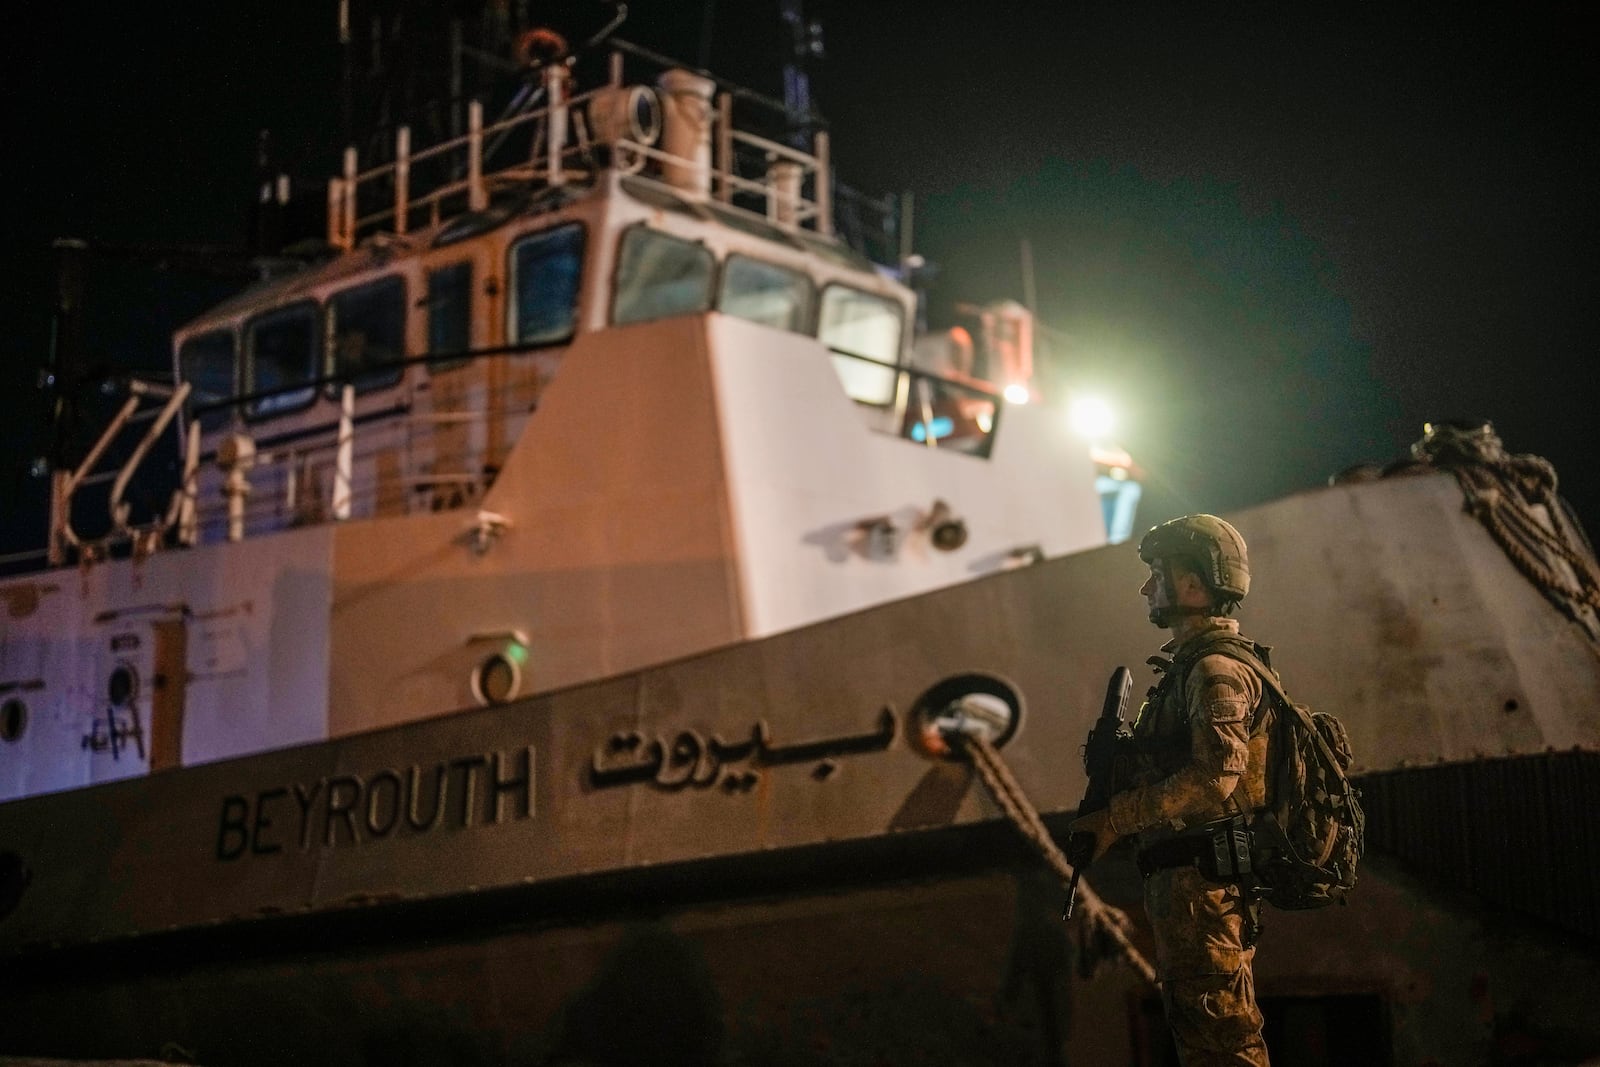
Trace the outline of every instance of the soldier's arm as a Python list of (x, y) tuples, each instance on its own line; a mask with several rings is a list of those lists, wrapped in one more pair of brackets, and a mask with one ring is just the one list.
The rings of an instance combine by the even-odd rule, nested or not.
[(1132, 834), (1165, 821), (1220, 814), (1223, 804), (1235, 789), (1246, 767), (1251, 712), (1261, 700), (1261, 683), (1251, 669), (1224, 655), (1204, 656), (1191, 670), (1186, 685), (1192, 760), (1165, 778), (1115, 794), (1110, 801), (1111, 828), (1120, 835)]

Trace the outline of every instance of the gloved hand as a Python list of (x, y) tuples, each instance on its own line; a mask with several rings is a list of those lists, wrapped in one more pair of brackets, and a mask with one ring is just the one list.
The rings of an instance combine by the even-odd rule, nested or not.
[(1086, 866), (1093, 865), (1121, 836), (1112, 828), (1109, 809), (1102, 809), (1077, 818), (1068, 825), (1069, 839), (1079, 834), (1089, 834), (1094, 836), (1094, 849)]

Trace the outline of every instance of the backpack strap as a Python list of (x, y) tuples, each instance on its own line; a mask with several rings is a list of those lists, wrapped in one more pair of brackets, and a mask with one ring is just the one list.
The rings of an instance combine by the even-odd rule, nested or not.
[[(1223, 654), (1253, 669), (1268, 691), (1276, 695), (1280, 704), (1292, 710), (1295, 706), (1284, 690), (1275, 672), (1266, 662), (1265, 648), (1234, 633), (1224, 631), (1203, 638), (1192, 650), (1175, 659), (1171, 665), (1169, 677), (1175, 678), (1179, 686), (1186, 686), (1188, 671), (1202, 658), (1211, 654)], [(1250, 733), (1254, 734), (1260, 722), (1252, 722)], [(1305, 724), (1310, 727), (1308, 719)]]
[(1266, 686), (1275, 694), (1282, 709), (1296, 717), (1302, 728), (1313, 740), (1326, 764), (1338, 771), (1343, 777), (1343, 769), (1331, 747), (1304, 708), (1297, 704), (1288, 696), (1274, 670), (1266, 664), (1263, 657), (1257, 654), (1259, 647), (1238, 637), (1230, 641), (1220, 640), (1211, 643), (1215, 650), (1250, 666)]

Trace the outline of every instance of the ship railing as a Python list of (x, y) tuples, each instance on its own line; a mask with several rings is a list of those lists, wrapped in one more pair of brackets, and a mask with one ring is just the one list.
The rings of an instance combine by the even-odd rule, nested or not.
[(951, 377), (899, 363), (887, 362), (835, 347), (829, 348), (843, 384), (871, 430), (905, 439), (932, 449), (943, 449), (988, 459), (1005, 405), (1000, 387), (979, 379)]
[[(134, 523), (126, 492), (191, 396), (191, 385), (130, 381), (129, 396), (76, 469), (56, 473), (48, 562), (59, 566), (74, 552), (80, 561), (104, 558), (120, 544), (130, 544), (135, 554), (149, 554), (171, 539), (182, 546), (216, 539), (243, 540), (248, 533), (373, 516), (385, 510), (385, 496), (395, 513), (461, 507), (487, 489), (496, 470), (484, 444), (490, 434), (472, 431), (494, 419), (529, 417), (527, 397), (513, 385), (482, 405), (416, 407), (411, 399), (397, 391), (391, 404), (356, 414), (356, 379), (381, 368), (370, 367), (258, 393), (187, 405), (187, 425), (181, 428), (182, 471), (165, 509), (143, 524)], [(991, 383), (942, 375), (836, 348), (829, 349), (837, 372), (869, 429), (922, 445), (987, 458), (1005, 402)], [(337, 389), (338, 419), (300, 428), (258, 444), (247, 432), (205, 430), (202, 415), (219, 410), (243, 412), (251, 403), (307, 389)], [(74, 523), (74, 501), (85, 488), (110, 482), (107, 534), (84, 536)], [(521, 345), (459, 353), (431, 354), (394, 362), (397, 368), (514, 355), (528, 350)], [(105, 462), (114, 442), (128, 432), (139, 432), (125, 458)], [(399, 458), (397, 474), (379, 473), (385, 458)], [(469, 434), (446, 441), (446, 427), (465, 427)], [(209, 433), (212, 447), (204, 452), (203, 436)], [(215, 469), (203, 479), (203, 464)]]
[[(382, 489), (376, 478), (367, 475), (380, 457), (399, 450), (399, 444), (386, 441), (381, 434), (362, 432), (358, 441), (353, 386), (347, 385), (341, 391), (341, 416), (335, 424), (311, 427), (259, 450), (248, 434), (230, 433), (209, 456), (221, 473), (220, 496), (198, 501), (191, 527), (181, 532), (180, 541), (191, 544), (216, 538), (202, 536), (202, 530), (217, 530), (229, 541), (242, 541), (250, 531), (274, 530), (375, 514)], [(403, 408), (390, 408), (362, 416), (363, 429), (376, 420), (388, 424), (406, 413)], [(190, 473), (198, 477), (198, 465)]]
[[(241, 540), (249, 532), (378, 515), (381, 497), (388, 493), (396, 512), (449, 509), (478, 498), (493, 480), (492, 456), (468, 443), (447, 444), (440, 432), (443, 428), (485, 426), (491, 419), (529, 414), (525, 398), (510, 390), (495, 404), (414, 410), (410, 402), (355, 415), (355, 391), (347, 373), (312, 383), (320, 389), (333, 384), (340, 390), (339, 420), (297, 431), (291, 440), (278, 439), (257, 451), (245, 435), (229, 435), (206, 457), (220, 467), (222, 498), (191, 508), (192, 523), (179, 533), (182, 543), (195, 543), (199, 528), (224, 530), (228, 540)], [(926, 447), (988, 458), (1005, 403), (997, 386), (980, 380), (955, 378), (831, 347), (836, 371), (852, 366), (870, 377), (840, 375), (869, 429)], [(512, 355), (526, 350), (522, 345), (405, 359), (400, 366)], [(186, 486), (197, 485), (199, 419), (191, 423), (190, 448), (183, 479)], [(290, 390), (277, 390), (194, 408), (194, 414), (221, 406), (234, 408)], [(399, 455), (399, 474), (386, 480), (376, 474), (379, 457)]]
[[(716, 199), (783, 225), (833, 235), (833, 202), (828, 135), (823, 129), (808, 132), (805, 149), (758, 135), (735, 125), (735, 100), (756, 100), (781, 111), (781, 106), (746, 90), (724, 87), (702, 72), (686, 72), (663, 57), (623, 42), (615, 42), (607, 84), (573, 95), (567, 65), (551, 64), (541, 71), (544, 105), (485, 125), (481, 101), (468, 102), (466, 134), (414, 151), (410, 126), (396, 128), (392, 159), (363, 169), (355, 147), (345, 149), (342, 174), (328, 180), (327, 242), (348, 251), (363, 237), (384, 231), (402, 237), (416, 225), (435, 226), (458, 214), (485, 210), (496, 190), (508, 187), (557, 186), (583, 179), (605, 166), (633, 173), (650, 166), (672, 185), (693, 196)], [(657, 90), (624, 84), (623, 52), (689, 76), (685, 87)], [(663, 107), (685, 115), (662, 124)], [(697, 94), (719, 88), (714, 98)]]
[[(169, 384), (133, 378), (126, 381), (127, 397), (75, 469), (54, 472), (47, 553), (52, 566), (65, 562), (69, 554), (93, 557), (107, 555), (117, 544), (132, 543), (136, 552), (151, 552), (175, 526), (182, 522), (192, 499), (187, 482), (174, 492), (167, 507), (143, 523), (132, 522), (133, 507), (126, 497), (134, 478), (143, 470), (156, 445), (181, 410), (191, 391), (190, 383)], [(110, 482), (107, 500), (108, 527), (102, 534), (88, 535), (79, 529), (75, 506), (81, 491)], [(125, 454), (112, 453), (118, 442), (128, 446), (130, 430), (133, 435)]]
[[(183, 483), (191, 487), (200, 483), (201, 464), (212, 463), (220, 473), (208, 480), (219, 493), (192, 505), (176, 536), (182, 545), (212, 539), (242, 540), (251, 532), (373, 516), (389, 510), (406, 514), (421, 504), (432, 510), (457, 506), (481, 494), (493, 478), (494, 462), (483, 447), (445, 441), (443, 428), (486, 426), (492, 420), (526, 418), (530, 412), (525, 392), (510, 384), (481, 406), (429, 407), (419, 411), (411, 399), (396, 394), (394, 403), (357, 414), (355, 379), (384, 370), (525, 353), (529, 348), (519, 345), (461, 353), (430, 354), (284, 387), (192, 406)], [(337, 420), (300, 427), (260, 443), (238, 428), (224, 433), (209, 452), (201, 452), (201, 415), (218, 410), (245, 411), (250, 404), (306, 389), (335, 390), (339, 407)], [(398, 458), (398, 473), (379, 475), (380, 460)], [(437, 394), (429, 392), (429, 404), (438, 405)], [(485, 432), (472, 435), (483, 441), (490, 436)]]

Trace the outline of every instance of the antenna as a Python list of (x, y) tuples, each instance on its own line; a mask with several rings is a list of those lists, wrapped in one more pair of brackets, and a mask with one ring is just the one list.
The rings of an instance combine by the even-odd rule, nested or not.
[(780, 0), (781, 19), (791, 34), (792, 47), (783, 68), (784, 102), (788, 121), (791, 127), (790, 142), (796, 147), (805, 148), (806, 130), (814, 120), (811, 102), (809, 77), (806, 68), (807, 59), (822, 58), (823, 50), (821, 25), (815, 21), (807, 21), (804, 15), (802, 0)]

